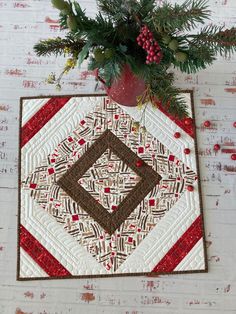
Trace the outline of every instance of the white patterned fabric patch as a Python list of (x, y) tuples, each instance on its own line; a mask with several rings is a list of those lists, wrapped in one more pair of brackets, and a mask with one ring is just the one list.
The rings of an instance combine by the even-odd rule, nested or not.
[[(193, 119), (179, 120), (171, 116), (162, 108), (147, 107), (145, 119), (147, 131), (138, 130), (135, 123), (141, 119), (142, 112), (135, 108), (122, 107), (112, 102), (105, 96), (85, 96), (59, 96), (43, 98), (21, 98), (20, 160), (20, 184), (18, 270), (18, 280), (124, 275), (135, 275), (188, 272), (203, 272), (207, 270), (205, 254), (204, 233), (196, 155)], [(189, 104), (189, 112), (192, 117), (192, 93), (185, 92), (184, 96)]]

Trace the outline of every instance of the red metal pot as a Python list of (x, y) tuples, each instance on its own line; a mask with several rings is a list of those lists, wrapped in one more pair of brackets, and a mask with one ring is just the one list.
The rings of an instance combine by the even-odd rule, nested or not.
[(116, 102), (122, 105), (132, 107), (137, 105), (137, 97), (143, 94), (145, 90), (145, 84), (144, 80), (141, 79), (135, 75), (133, 73), (128, 65), (125, 65), (122, 71), (120, 78), (116, 80), (112, 83), (111, 87), (107, 87), (105, 82), (100, 76), (99, 78), (98, 72), (95, 74), (98, 79), (103, 83), (106, 91), (109, 97)]

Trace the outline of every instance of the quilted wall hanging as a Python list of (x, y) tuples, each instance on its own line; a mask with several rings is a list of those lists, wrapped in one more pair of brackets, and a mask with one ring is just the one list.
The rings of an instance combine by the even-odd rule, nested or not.
[[(136, 108), (123, 107), (111, 101), (104, 95), (77, 95), (75, 96), (31, 97), (21, 99), (19, 199), (18, 252), (18, 280), (118, 276), (196, 272), (203, 272), (207, 271), (201, 198), (197, 157), (197, 148), (193, 123), (175, 119), (162, 110), (150, 107), (145, 108), (145, 121), (146, 131), (136, 126), (144, 113)], [(184, 92), (184, 96), (189, 106), (189, 115), (193, 117), (193, 98), (191, 92)]]

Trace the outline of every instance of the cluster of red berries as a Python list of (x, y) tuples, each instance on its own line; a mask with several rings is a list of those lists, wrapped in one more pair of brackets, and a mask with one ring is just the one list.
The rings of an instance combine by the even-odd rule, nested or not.
[(137, 38), (137, 41), (138, 45), (142, 47), (147, 53), (146, 64), (154, 63), (158, 64), (161, 62), (163, 55), (161, 51), (161, 49), (158, 43), (154, 38), (153, 33), (149, 30), (147, 26), (143, 26), (139, 35)]

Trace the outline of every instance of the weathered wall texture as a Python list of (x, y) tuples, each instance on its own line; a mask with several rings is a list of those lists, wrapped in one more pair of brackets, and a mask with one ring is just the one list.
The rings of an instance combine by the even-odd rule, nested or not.
[[(189, 314), (194, 313), (209, 314), (236, 313), (236, 252), (235, 248), (236, 234), (236, 163), (230, 160), (230, 153), (236, 151), (236, 129), (232, 125), (236, 118), (236, 55), (230, 59), (219, 58), (212, 67), (195, 75), (178, 75), (177, 84), (184, 88), (195, 88), (196, 125), (198, 129), (199, 151), (205, 213), (209, 266), (209, 274), (180, 275), (151, 278), (147, 277), (60, 281), (24, 282), (16, 282), (16, 228), (17, 206), (17, 157), (19, 96), (56, 94), (55, 88), (45, 84), (44, 79), (50, 71), (59, 71), (64, 61), (61, 59), (36, 57), (32, 50), (33, 44), (40, 38), (51, 36), (58, 36), (57, 11), (52, 9), (49, 0), (0, 0), (0, 205), (0, 314), (67, 314), (71, 313), (142, 314), (167, 313), (172, 314)], [(229, 26), (236, 25), (236, 0), (210, 0), (210, 5), (213, 11), (212, 21)], [(65, 78), (62, 94), (94, 92), (93, 78), (80, 70), (75, 70)], [(95, 0), (81, 0), (82, 5), (92, 14), (96, 11)], [(207, 119), (213, 121), (215, 127), (211, 130), (203, 130), (202, 123)], [(218, 142), (224, 147), (221, 153), (215, 154), (211, 147)]]

